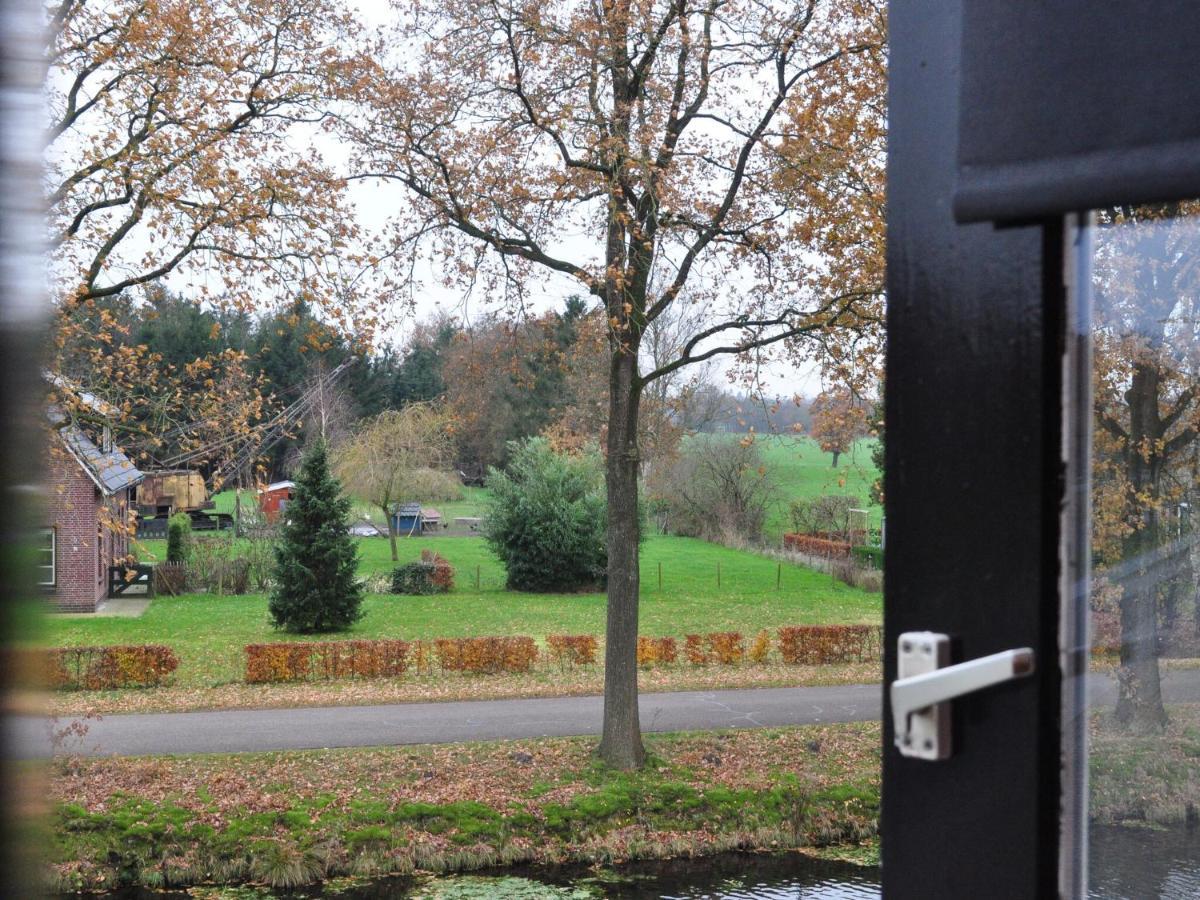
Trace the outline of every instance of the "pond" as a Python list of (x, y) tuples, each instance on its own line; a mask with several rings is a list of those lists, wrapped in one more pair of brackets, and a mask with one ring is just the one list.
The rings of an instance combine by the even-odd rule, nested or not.
[(1194, 900), (1200, 896), (1200, 829), (1164, 829), (1093, 826), (1090, 831), (1089, 896), (1095, 900)]
[(493, 873), (423, 878), (383, 878), (365, 882), (336, 881), (321, 888), (292, 892), (272, 891), (250, 887), (159, 893), (131, 891), (105, 895), (108, 900), (164, 900), (187, 897), (191, 900), (265, 900), (269, 898), (336, 898), (340, 900), (563, 900), (644, 900), (674, 898), (681, 900), (796, 900), (866, 900), (880, 897), (879, 868), (815, 859), (793, 853), (773, 855), (727, 854), (704, 859), (643, 862), (590, 869), (578, 867), (546, 868), (513, 868)]

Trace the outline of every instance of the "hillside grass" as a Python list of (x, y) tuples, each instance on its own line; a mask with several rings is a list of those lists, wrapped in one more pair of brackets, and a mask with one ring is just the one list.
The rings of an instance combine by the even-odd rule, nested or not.
[[(868, 511), (870, 526), (877, 529), (882, 524), (883, 508), (870, 502), (870, 488), (879, 476), (870, 456), (877, 439), (865, 439), (856, 443), (851, 452), (840, 455), (838, 467), (832, 467), (832, 454), (822, 451), (815, 441), (805, 436), (767, 435), (755, 437), (768, 473), (777, 488), (777, 498), (768, 513), (764, 536), (769, 542), (777, 543), (785, 532), (792, 530), (788, 507), (793, 500), (831, 494), (852, 496), (860, 500)], [(745, 435), (728, 435), (730, 440), (742, 439)]]
[[(448, 595), (416, 597), (369, 593), (364, 602), (364, 618), (351, 629), (331, 636), (302, 636), (276, 631), (269, 625), (265, 595), (217, 596), (208, 594), (156, 598), (140, 618), (90, 617), (49, 617), (38, 643), (54, 646), (162, 643), (175, 648), (182, 662), (174, 680), (181, 686), (211, 686), (241, 679), (244, 665), (242, 649), (245, 644), (285, 640), (399, 638), (407, 639), (522, 634), (540, 639), (548, 633), (604, 634), (605, 594), (534, 594), (504, 590), (504, 568), (479, 537), (405, 538), (401, 544), (401, 563), (416, 559), (423, 548), (443, 554), (457, 568), (456, 588)], [(760, 629), (799, 624), (878, 623), (881, 619), (881, 598), (808, 569), (689, 538), (651, 537), (643, 546), (640, 632), (651, 636), (738, 630), (750, 636)], [(389, 572), (392, 567), (385, 538), (360, 538), (360, 571), (365, 575)], [(161, 559), (165, 554), (165, 541), (143, 543), (142, 558)], [(660, 563), (663, 587), (657, 586)]]

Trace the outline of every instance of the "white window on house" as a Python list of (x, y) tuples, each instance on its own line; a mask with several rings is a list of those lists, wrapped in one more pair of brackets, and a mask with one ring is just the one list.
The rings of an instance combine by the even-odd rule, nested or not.
[(56, 533), (53, 527), (40, 529), (37, 548), (37, 566), (38, 585), (52, 587), (56, 586)]

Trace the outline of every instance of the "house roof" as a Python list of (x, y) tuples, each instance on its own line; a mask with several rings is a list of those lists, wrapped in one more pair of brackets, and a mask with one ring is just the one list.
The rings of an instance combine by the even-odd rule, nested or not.
[(421, 503), (411, 502), (397, 505), (396, 510), (397, 515), (406, 517), (411, 516), (415, 517), (421, 515)]
[(267, 485), (261, 492), (270, 492), (278, 490), (289, 489), (294, 488), (295, 484), (294, 481), (285, 481), (275, 482)]
[(123, 489), (134, 486), (143, 480), (144, 476), (121, 450), (114, 448), (105, 452), (96, 446), (77, 425), (70, 424), (59, 428), (59, 433), (71, 454), (92, 479), (105, 496), (110, 496)]

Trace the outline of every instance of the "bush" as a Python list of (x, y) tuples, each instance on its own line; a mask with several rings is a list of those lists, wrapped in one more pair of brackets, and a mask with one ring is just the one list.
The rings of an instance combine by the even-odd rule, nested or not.
[(607, 569), (605, 488), (600, 455), (595, 452), (573, 454), (555, 453), (544, 438), (533, 438), (510, 445), (510, 461), (505, 471), (491, 470), (486, 482), (492, 497), (485, 515), (484, 531), (487, 542), (506, 567), (508, 589), (536, 592), (557, 592), (600, 588), (605, 582)]
[(233, 555), (236, 546), (230, 536), (196, 538), (192, 543), (191, 560), (187, 567), (187, 582), (189, 589), (221, 595), (241, 595), (249, 592), (251, 577), (251, 564), (248, 559)]
[(882, 629), (877, 626), (859, 625), (836, 625), (832, 626), (798, 626), (781, 628), (778, 633), (780, 653), (785, 663), (792, 664), (817, 665), (848, 662), (872, 662), (881, 659)]
[(186, 563), (190, 557), (191, 523), (190, 517), (183, 513), (179, 513), (170, 517), (168, 528), (167, 563)]
[(770, 653), (771, 645), (770, 632), (766, 629), (762, 629), (756, 636), (754, 641), (749, 651), (749, 656), (752, 662), (759, 664), (765, 663)]
[(404, 674), (408, 667), (410, 643), (399, 640), (356, 640), (348, 641), (258, 644), (246, 646), (246, 683), (260, 683), (398, 677)]
[(684, 654), (688, 661), (694, 665), (706, 665), (710, 659), (702, 636), (695, 634), (685, 635)]
[(816, 497), (793, 500), (789, 507), (790, 518), (797, 533), (811, 535), (848, 535), (852, 525), (850, 510), (864, 508), (860, 498), (840, 495), (824, 495)]
[(596, 660), (598, 649), (598, 642), (596, 637), (592, 635), (547, 635), (546, 642), (550, 652), (551, 659), (563, 666), (584, 665), (593, 664)]
[(524, 636), (508, 637), (484, 637), (434, 640), (434, 646), (439, 666), (446, 671), (460, 671), (489, 674), (529, 672), (538, 656), (537, 646), (532, 638)]
[(739, 632), (723, 632), (706, 634), (705, 639), (710, 658), (722, 665), (735, 665), (741, 662), (745, 656), (745, 645), (743, 635)]
[(757, 444), (725, 435), (695, 435), (686, 441), (680, 454), (665, 471), (654, 479), (653, 489), (660, 518), (667, 532), (717, 541), (756, 541), (761, 538), (768, 511), (776, 498), (777, 491)]
[(452, 590), (454, 582), (454, 570), (448, 561), (439, 554), (428, 550), (422, 550), (420, 560), (400, 566), (393, 570), (391, 577), (391, 592), (395, 594), (428, 595), (439, 593), (446, 593)]
[(357, 579), (357, 545), (346, 529), (351, 506), (350, 501), (341, 495), (340, 485), (329, 471), (325, 442), (320, 439), (305, 457), (275, 550), (274, 588), (269, 601), (269, 611), (274, 627), (302, 633), (330, 631), (347, 628), (361, 617), (362, 586)]
[(861, 563), (877, 569), (883, 569), (884, 552), (882, 547), (870, 546), (854, 546), (851, 551), (854, 558)]
[(644, 637), (639, 637), (637, 647), (637, 660), (639, 665), (646, 667), (658, 664), (671, 664), (677, 661), (678, 654), (677, 644), (673, 637), (662, 637), (658, 638)]
[(156, 594), (163, 595), (177, 596), (187, 591), (188, 566), (183, 563), (165, 562), (154, 566), (154, 589)]
[(28, 655), (28, 662), (23, 666), (18, 663), (17, 670), (26, 669), (40, 685), (54, 689), (81, 689), (94, 690), (159, 686), (178, 668), (179, 659), (171, 648), (159, 645), (103, 646), (87, 646), (21, 651)]
[(783, 544), (786, 549), (796, 552), (805, 553), (826, 558), (836, 559), (849, 557), (851, 550), (851, 544), (844, 542), (805, 534), (789, 533), (783, 535)]

